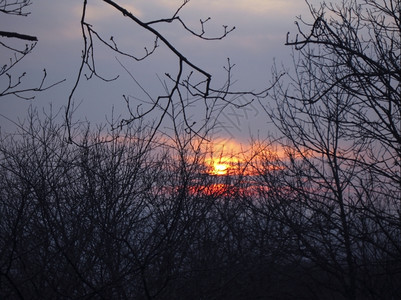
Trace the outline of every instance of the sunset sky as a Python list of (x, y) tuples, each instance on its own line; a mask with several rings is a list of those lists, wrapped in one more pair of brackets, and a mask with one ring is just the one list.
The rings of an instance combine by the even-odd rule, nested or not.
[[(156, 27), (164, 34), (181, 53), (212, 75), (216, 87), (223, 84), (225, 80), (224, 67), (228, 59), (236, 65), (233, 75), (235, 82), (233, 90), (261, 90), (270, 84), (272, 63), (290, 65), (290, 49), (284, 45), (287, 32), (296, 33), (294, 22), (299, 15), (309, 18), (307, 3), (301, 0), (191, 0), (179, 14), (193, 29), (199, 29), (199, 19), (211, 18), (205, 27), (209, 35), (217, 35), (222, 32), (222, 25), (237, 27), (228, 37), (221, 41), (204, 41), (195, 39), (175, 25), (164, 25)], [(0, 28), (5, 31), (13, 31), (38, 36), (39, 42), (33, 52), (29, 55), (13, 70), (15, 75), (27, 72), (25, 81), (26, 87), (38, 85), (41, 79), (43, 68), (47, 70), (49, 84), (65, 79), (63, 83), (45, 92), (37, 94), (33, 102), (34, 107), (49, 109), (50, 103), (55, 111), (66, 105), (69, 93), (74, 84), (79, 66), (83, 42), (80, 27), (80, 21), (83, 1), (77, 0), (62, 1), (46, 0), (34, 0), (28, 10), (32, 12), (28, 17), (0, 16)], [(133, 95), (139, 98), (144, 96), (125, 70), (120, 65), (111, 52), (99, 47), (97, 53), (97, 68), (104, 77), (111, 78), (120, 75), (117, 81), (108, 84), (97, 79), (81, 83), (74, 98), (79, 107), (74, 115), (75, 119), (87, 119), (93, 124), (105, 122), (110, 119), (113, 107), (115, 116), (123, 116), (126, 111), (122, 95)], [(113, 36), (120, 47), (136, 53), (144, 53), (144, 47), (152, 48), (153, 36), (146, 32), (101, 1), (89, 0), (88, 21), (107, 39)], [(264, 137), (271, 129), (260, 107), (255, 103), (241, 110), (227, 109), (220, 117), (220, 126), (216, 133), (221, 138), (245, 143), (251, 135)], [(163, 79), (164, 73), (176, 71), (176, 60), (161, 46), (151, 59), (145, 62), (136, 63), (123, 61), (124, 65), (135, 77), (145, 89), (156, 95), (162, 88), (159, 78)], [(182, 0), (126, 0), (117, 2), (145, 21), (154, 19), (171, 17), (177, 8), (182, 4)], [(30, 103), (13, 97), (5, 97), (0, 100), (0, 113), (13, 121), (25, 117)], [(11, 130), (11, 123), (1, 116), (0, 123), (2, 130)], [(0, 53), (1, 64), (8, 61), (9, 54)], [(2, 89), (5, 83), (4, 77), (0, 82)], [(308, 1), (315, 5), (321, 1)]]

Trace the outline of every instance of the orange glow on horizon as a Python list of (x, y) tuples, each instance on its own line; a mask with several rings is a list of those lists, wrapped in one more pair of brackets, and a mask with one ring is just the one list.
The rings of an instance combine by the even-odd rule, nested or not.
[(221, 183), (215, 183), (207, 186), (203, 189), (203, 193), (210, 196), (214, 195), (215, 196), (219, 196), (227, 194), (229, 187), (228, 185)]

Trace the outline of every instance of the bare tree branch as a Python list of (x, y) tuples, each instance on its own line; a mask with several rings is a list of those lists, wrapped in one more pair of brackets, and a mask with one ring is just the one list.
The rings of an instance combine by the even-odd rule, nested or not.
[(14, 32), (10, 32), (0, 31), (0, 36), (11, 38), (15, 38), (23, 40), (32, 41), (38, 41), (37, 37), (23, 34), (18, 33)]

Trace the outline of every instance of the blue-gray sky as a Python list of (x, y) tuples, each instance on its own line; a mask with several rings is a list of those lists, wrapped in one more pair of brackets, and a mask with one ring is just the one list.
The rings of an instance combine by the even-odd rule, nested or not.
[[(297, 15), (309, 17), (307, 4), (302, 0), (191, 0), (179, 14), (192, 28), (199, 29), (199, 19), (212, 18), (206, 25), (208, 35), (217, 35), (222, 32), (222, 25), (237, 27), (228, 37), (221, 41), (202, 41), (190, 36), (175, 25), (162, 25), (157, 27), (186, 57), (211, 74), (217, 86), (225, 81), (224, 67), (228, 58), (236, 65), (233, 76), (237, 83), (232, 88), (239, 90), (261, 90), (269, 85), (274, 58), (279, 63), (290, 60), (290, 49), (284, 45), (287, 31), (295, 33), (296, 29), (294, 23)], [(79, 66), (83, 42), (80, 27), (80, 21), (82, 10), (82, 0), (57, 1), (51, 0), (34, 0), (32, 5), (26, 10), (32, 12), (28, 17), (0, 16), (0, 29), (7, 31), (16, 31), (37, 36), (39, 41), (35, 49), (12, 71), (16, 75), (26, 70), (25, 85), (31, 86), (37, 85), (41, 78), (43, 68), (47, 70), (49, 83), (67, 79), (63, 83), (47, 91), (37, 94), (33, 102), (21, 100), (14, 97), (5, 97), (0, 100), (0, 113), (12, 119), (25, 118), (30, 102), (39, 108), (48, 108), (51, 103), (54, 110), (66, 105), (69, 93), (74, 83)], [(120, 76), (119, 80), (109, 84), (96, 79), (88, 82), (82, 81), (73, 100), (80, 105), (75, 115), (76, 119), (87, 119), (94, 123), (105, 121), (106, 116), (110, 117), (113, 106), (115, 115), (125, 115), (125, 106), (122, 95), (144, 96), (132, 80), (115, 59), (115, 55), (103, 47), (98, 47), (96, 53), (98, 70), (106, 77)], [(138, 53), (142, 53), (145, 46), (151, 49), (153, 37), (106, 4), (101, 1), (89, 0), (88, 21), (107, 38), (113, 35), (120, 46)], [(269, 131), (268, 124), (259, 107), (255, 104), (242, 111), (227, 110), (221, 117), (226, 128), (218, 133), (244, 141), (251, 135), (262, 135)], [(147, 62), (135, 63), (127, 62), (125, 66), (146, 89), (155, 93), (162, 88), (158, 76), (163, 78), (165, 72), (174, 72), (177, 63), (170, 54), (161, 47)], [(127, 0), (118, 2), (144, 21), (172, 16), (182, 0)], [(0, 127), (8, 129), (10, 122), (0, 117)], [(5, 53), (0, 53), (1, 62), (8, 59)], [(315, 5), (320, 1), (312, 1)]]

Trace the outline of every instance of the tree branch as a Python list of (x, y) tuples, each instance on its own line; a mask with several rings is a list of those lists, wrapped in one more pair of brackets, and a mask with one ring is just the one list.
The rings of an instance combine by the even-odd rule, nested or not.
[(1, 36), (9, 38), (15, 38), (30, 41), (38, 41), (37, 37), (29, 35), (17, 33), (18, 32), (12, 32), (0, 31), (0, 36)]

